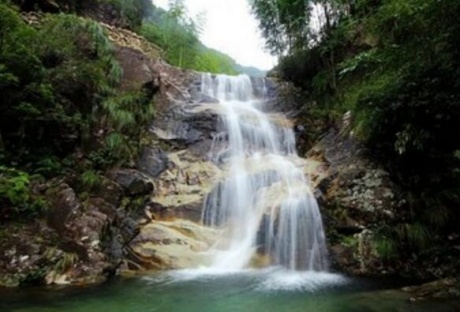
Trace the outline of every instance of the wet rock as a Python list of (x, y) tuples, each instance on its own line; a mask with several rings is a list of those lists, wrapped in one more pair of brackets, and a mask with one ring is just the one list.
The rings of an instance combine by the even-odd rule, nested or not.
[[(151, 127), (151, 131), (158, 141), (159, 144), (166, 143), (171, 146), (176, 150), (184, 149), (207, 140), (212, 140), (211, 134), (217, 132), (219, 120), (218, 116), (215, 112), (202, 108), (208, 105), (212, 105), (217, 100), (202, 95), (199, 90), (201, 79), (200, 75), (196, 73), (179, 70), (161, 62), (155, 62), (155, 70), (160, 73), (161, 86), (159, 92), (155, 95), (156, 115)], [(194, 150), (204, 157), (208, 150)]]
[(110, 172), (108, 176), (120, 185), (121, 185), (126, 195), (130, 196), (139, 195), (143, 195), (151, 193), (153, 190), (153, 185), (150, 179), (144, 174), (136, 170), (130, 169), (121, 169)]
[(213, 242), (215, 235), (214, 231), (189, 221), (182, 220), (168, 221), (155, 221), (143, 227), (140, 233), (130, 244), (129, 254), (127, 257), (127, 267), (133, 270), (177, 269), (198, 267), (205, 264), (205, 258), (202, 252), (208, 249)]
[(121, 236), (124, 239), (122, 240), (125, 244), (129, 242), (138, 235), (139, 231), (140, 231), (139, 224), (131, 218), (129, 217), (124, 217), (120, 223), (119, 227)]
[[(167, 141), (181, 149), (183, 149), (206, 140), (211, 140), (211, 133), (216, 133), (218, 121), (217, 115), (210, 113), (204, 112), (197, 115), (196, 113), (184, 111), (183, 109), (178, 106), (172, 106), (170, 111), (158, 116), (153, 125), (153, 133), (162, 141)], [(208, 151), (199, 151), (202, 156)]]
[(203, 198), (197, 198), (197, 200), (189, 202), (184, 202), (182, 205), (179, 201), (177, 206), (173, 207), (167, 207), (158, 203), (152, 203), (149, 205), (149, 209), (153, 214), (157, 218), (161, 220), (167, 220), (173, 218), (177, 218), (199, 222), (202, 216)]
[(199, 221), (201, 217), (201, 210), (206, 196), (220, 179), (223, 174), (221, 170), (212, 162), (198, 157), (189, 150), (185, 150), (169, 154), (169, 167), (154, 181), (155, 189), (154, 193), (150, 200), (149, 206), (153, 215), (156, 219), (160, 219), (176, 217), (181, 217), (196, 221)]
[(266, 78), (264, 86), (266, 90), (269, 100), (265, 107), (270, 111), (282, 112), (286, 114), (290, 117), (297, 117), (305, 103), (305, 96), (300, 89), (296, 87), (292, 84), (275, 78)]
[(443, 278), (445, 279), (438, 280), (420, 285), (408, 287), (403, 288), (402, 290), (407, 293), (411, 295), (411, 301), (429, 300), (436, 299), (460, 299), (460, 283), (457, 279), (453, 278)]
[(122, 260), (120, 259), (123, 259), (124, 246), (120, 241), (122, 240), (115, 237), (112, 237), (111, 242), (110, 240), (110, 245), (108, 249), (108, 254), (112, 261), (116, 261), (117, 262)]
[(158, 177), (161, 173), (167, 169), (168, 163), (168, 159), (167, 154), (157, 147), (149, 147), (142, 150), (138, 159), (138, 167), (140, 171), (152, 177)]

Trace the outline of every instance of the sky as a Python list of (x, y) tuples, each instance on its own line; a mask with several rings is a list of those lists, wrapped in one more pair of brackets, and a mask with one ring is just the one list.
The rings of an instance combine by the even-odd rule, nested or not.
[[(184, 0), (185, 4), (191, 17), (195, 16), (201, 12), (205, 12), (205, 19), (206, 23), (200, 38), (205, 45), (220, 51), (230, 56), (240, 64), (246, 66), (253, 66), (263, 70), (269, 70), (275, 65), (276, 59), (264, 51), (264, 42), (259, 33), (255, 17), (251, 15), (248, 0)], [(167, 8), (168, 0), (153, 0), (153, 3), (163, 8)]]

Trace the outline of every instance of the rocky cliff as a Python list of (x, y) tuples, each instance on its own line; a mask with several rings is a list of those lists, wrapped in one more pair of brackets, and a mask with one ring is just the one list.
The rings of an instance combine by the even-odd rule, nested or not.
[[(216, 136), (220, 134), (219, 111), (212, 108), (213, 99), (201, 94), (201, 74), (174, 68), (163, 61), (159, 49), (136, 34), (107, 24), (102, 24), (115, 47), (116, 58), (124, 72), (119, 88), (125, 91), (143, 91), (153, 98), (155, 105), (155, 117), (145, 135), (141, 138), (143, 147), (131, 166), (108, 171), (97, 188), (85, 198), (76, 194), (74, 177), (70, 176), (45, 182), (36, 186), (38, 192), (46, 196), (50, 203), (46, 219), (19, 226), (11, 224), (4, 229), (0, 238), (3, 253), (0, 258), (0, 284), (11, 286), (28, 283), (67, 284), (85, 284), (103, 281), (114, 274), (154, 270), (193, 267), (203, 263), (202, 253), (214, 243), (215, 231), (200, 225), (201, 212), (206, 195), (213, 191), (226, 176), (225, 168), (210, 159), (208, 154)], [(299, 150), (307, 151), (298, 162), (310, 182), (321, 205), (327, 231), (333, 268), (350, 273), (367, 275), (385, 273), (389, 270), (375, 242), (375, 226), (394, 218), (401, 201), (397, 189), (386, 172), (370, 160), (365, 150), (347, 131), (347, 120), (325, 133), (318, 142), (313, 143), (310, 129), (297, 122), (305, 118), (301, 93), (288, 84), (268, 79), (266, 83), (270, 100), (267, 108), (274, 113), (282, 113), (286, 118), (274, 120), (295, 128), (300, 143)], [(40, 15), (28, 14), (23, 17), (30, 24), (40, 23)]]

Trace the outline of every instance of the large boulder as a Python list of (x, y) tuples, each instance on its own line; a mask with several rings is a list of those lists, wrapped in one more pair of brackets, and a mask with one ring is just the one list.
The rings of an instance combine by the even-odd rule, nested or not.
[(59, 182), (56, 186), (49, 189), (47, 193), (47, 198), (50, 203), (50, 207), (47, 212), (47, 223), (52, 228), (60, 235), (64, 235), (68, 231), (69, 225), (81, 212), (81, 204), (77, 198), (75, 192), (69, 185), (64, 182)]
[(158, 73), (154, 67), (154, 61), (139, 50), (130, 47), (122, 46), (118, 46), (116, 50), (116, 57), (122, 67), (123, 73), (120, 88), (125, 91), (134, 91), (145, 90), (151, 97), (160, 89), (160, 78)]
[(119, 170), (114, 170), (109, 173), (108, 176), (120, 185), (123, 189), (125, 194), (129, 196), (143, 195), (150, 194), (153, 190), (153, 184), (149, 177), (142, 173), (136, 170), (132, 169), (117, 169)]
[(126, 269), (131, 270), (152, 270), (167, 269), (196, 268), (205, 264), (207, 259), (204, 252), (207, 251), (214, 241), (215, 235), (214, 230), (203, 227), (190, 221), (182, 220), (176, 220), (172, 221), (155, 221), (143, 227), (140, 233), (130, 244), (129, 253), (126, 260)]

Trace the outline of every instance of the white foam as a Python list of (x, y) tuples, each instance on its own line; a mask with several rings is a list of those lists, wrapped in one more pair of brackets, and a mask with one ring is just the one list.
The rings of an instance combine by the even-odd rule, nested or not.
[(264, 292), (282, 291), (293, 292), (315, 292), (327, 288), (343, 285), (348, 283), (348, 279), (342, 275), (325, 272), (305, 271), (293, 271), (278, 267), (272, 267), (263, 269), (231, 270), (226, 270), (210, 268), (204, 268), (177, 270), (165, 272), (154, 277), (143, 278), (153, 283), (182, 283), (192, 281), (199, 281), (203, 282), (215, 280), (227, 280), (231, 278), (236, 278), (241, 279), (242, 284), (250, 284), (251, 288), (257, 291)]
[(277, 270), (266, 276), (266, 277), (257, 287), (258, 290), (267, 291), (297, 291), (314, 292), (324, 288), (326, 288), (347, 283), (347, 279), (341, 275), (324, 272), (313, 272), (315, 271), (302, 272), (282, 270)]

